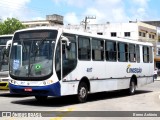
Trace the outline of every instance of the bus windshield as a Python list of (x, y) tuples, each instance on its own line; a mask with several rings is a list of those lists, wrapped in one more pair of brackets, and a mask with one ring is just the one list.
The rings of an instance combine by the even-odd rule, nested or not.
[(41, 78), (49, 76), (53, 73), (52, 67), (53, 61), (53, 55), (55, 47), (55, 39), (56, 41), (58, 31), (54, 30), (33, 30), (35, 31), (30, 31), (20, 32), (16, 33), (13, 39), (11, 51), (10, 60), (10, 75), (13, 77), (19, 78), (20, 77), (27, 80), (28, 79), (32, 79), (41, 80), (38, 78), (43, 77)]
[(4, 71), (8, 71), (9, 70), (8, 63), (8, 59), (9, 51), (8, 50), (10, 49), (6, 49), (6, 46), (4, 45), (0, 45), (0, 72)]

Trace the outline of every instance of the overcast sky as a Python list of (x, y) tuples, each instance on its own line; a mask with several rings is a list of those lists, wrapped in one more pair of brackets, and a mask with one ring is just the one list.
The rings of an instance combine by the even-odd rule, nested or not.
[(160, 0), (0, 0), (0, 18), (4, 20), (8, 17), (14, 17), (18, 19), (23, 21), (28, 20), (36, 20), (45, 19), (46, 15), (53, 14), (59, 14), (63, 16), (65, 16), (64, 17), (65, 24), (79, 24), (86, 16), (95, 17), (97, 18), (93, 20), (90, 20), (90, 22), (95, 23), (100, 23), (102, 24), (108, 22), (125, 22), (139, 20), (137, 21), (145, 20), (143, 21), (154, 20), (160, 20)]

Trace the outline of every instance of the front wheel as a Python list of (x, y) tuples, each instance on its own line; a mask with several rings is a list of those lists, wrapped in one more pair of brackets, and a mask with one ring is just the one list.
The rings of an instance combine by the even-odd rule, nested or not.
[(88, 94), (88, 88), (86, 84), (87, 83), (82, 82), (82, 84), (81, 82), (78, 88), (78, 96), (77, 94), (78, 100), (81, 104), (82, 103), (86, 102), (86, 101)]
[(36, 100), (40, 102), (42, 102), (46, 101), (48, 96), (35, 96)]

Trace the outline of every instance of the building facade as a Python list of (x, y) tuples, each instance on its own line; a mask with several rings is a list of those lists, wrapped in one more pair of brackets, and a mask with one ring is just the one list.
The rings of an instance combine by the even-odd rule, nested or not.
[(156, 64), (156, 66), (159, 70), (160, 68), (160, 21), (143, 21), (143, 22), (157, 27), (157, 32), (158, 38), (157, 45), (156, 48), (157, 46), (155, 58)]
[(51, 15), (46, 15), (46, 20), (42, 20), (30, 21), (22, 21), (22, 24), (25, 25), (30, 28), (34, 27), (45, 26), (54, 26), (63, 27), (63, 16), (55, 14)]
[[(154, 46), (154, 50), (155, 56), (154, 61), (155, 59), (155, 67), (157, 67), (156, 65), (160, 60), (160, 59), (157, 59), (157, 42), (158, 38), (157, 27), (146, 23), (140, 22), (134, 22), (130, 21), (129, 23), (111, 23), (107, 22), (106, 24), (88, 24), (86, 28), (85, 25), (67, 25), (66, 28), (69, 29), (73, 29), (81, 31), (84, 31), (95, 34), (104, 35), (108, 37), (116, 37), (125, 38), (129, 40), (133, 40), (145, 42), (151, 42)], [(159, 48), (159, 52), (160, 54), (160, 50)]]
[(84, 25), (67, 25), (66, 28), (69, 29), (73, 29), (83, 31), (89, 32), (95, 34), (104, 35), (110, 37), (120, 37), (129, 39), (133, 40), (142, 41), (146, 42), (146, 41), (150, 42), (154, 42), (153, 43), (157, 41), (157, 27), (155, 27), (155, 26), (140, 22), (136, 22), (122, 23), (111, 23), (107, 22), (106, 24), (88, 24), (86, 28), (87, 29), (84, 29)]

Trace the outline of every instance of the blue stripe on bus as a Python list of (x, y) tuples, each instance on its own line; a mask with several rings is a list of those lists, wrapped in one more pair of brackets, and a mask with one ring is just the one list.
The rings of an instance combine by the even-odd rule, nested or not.
[[(36, 96), (36, 95), (43, 96), (61, 96), (61, 87), (60, 82), (58, 82), (51, 85), (43, 86), (19, 86), (11, 84), (9, 84), (10, 93), (17, 94), (27, 95), (31, 95)], [(33, 90), (31, 91), (25, 91), (26, 88), (30, 88)]]

